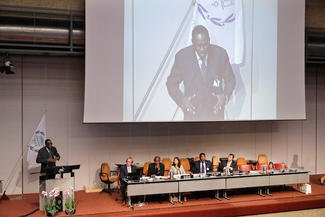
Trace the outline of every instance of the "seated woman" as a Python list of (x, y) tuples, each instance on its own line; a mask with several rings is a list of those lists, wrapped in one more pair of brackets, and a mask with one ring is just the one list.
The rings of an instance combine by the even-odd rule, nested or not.
[[(182, 165), (181, 166), (181, 162), (179, 158), (180, 157), (174, 157), (173, 162), (173, 164), (171, 168), (170, 167), (169, 175), (175, 175), (186, 174), (186, 173)], [(170, 194), (170, 199), (171, 203), (173, 201), (178, 201), (178, 199), (175, 194)], [(184, 195), (184, 200), (186, 203), (187, 199)]]

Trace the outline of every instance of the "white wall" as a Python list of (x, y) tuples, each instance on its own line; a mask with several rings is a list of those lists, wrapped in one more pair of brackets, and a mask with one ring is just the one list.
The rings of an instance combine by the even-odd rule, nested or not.
[[(267, 154), (270, 160), (276, 162), (286, 162), (289, 166), (294, 165), (309, 170), (313, 173), (325, 173), (325, 159), (321, 157), (325, 150), (325, 79), (324, 68), (310, 67), (306, 69), (306, 89), (307, 121), (282, 121), (194, 123), (151, 123), (117, 124), (82, 124), (83, 112), (84, 72), (84, 58), (24, 57), (23, 62), (23, 84), (21, 78), (21, 58), (17, 56), (14, 60), (16, 74), (11, 76), (0, 74), (0, 143), (1, 147), (0, 158), (0, 179), (7, 179), (22, 151), (22, 145), (26, 146), (43, 113), (47, 114), (47, 134), (53, 141), (62, 157), (60, 164), (81, 164), (80, 170), (76, 171), (76, 189), (82, 189), (84, 185), (94, 185), (98, 182), (98, 172), (101, 162), (105, 161), (112, 165), (124, 162), (127, 156), (133, 156), (135, 161), (141, 163), (151, 160), (156, 155), (163, 157), (172, 157), (176, 155), (182, 157), (194, 157), (200, 152), (206, 152), (209, 159), (214, 155), (221, 157), (232, 151), (237, 157), (246, 157), (246, 159), (256, 159), (258, 154), (263, 153)], [(30, 175), (24, 158), (24, 166), (23, 179), (24, 193), (38, 192), (38, 175)], [(22, 193), (21, 163), (19, 164), (13, 180), (8, 189), (9, 194)], [(318, 80), (316, 88), (316, 74), (318, 70)], [(20, 93), (23, 87), (23, 99)]]

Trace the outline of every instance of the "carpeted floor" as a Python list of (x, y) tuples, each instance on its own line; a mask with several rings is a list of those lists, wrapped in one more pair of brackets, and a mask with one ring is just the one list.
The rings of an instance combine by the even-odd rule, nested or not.
[[(203, 195), (198, 195), (192, 194), (188, 196), (188, 201), (183, 204), (177, 203), (173, 206), (166, 200), (161, 204), (153, 200), (143, 207), (135, 207), (133, 211), (127, 207), (121, 205), (121, 201), (114, 200), (119, 196), (116, 192), (113, 195), (96, 193), (86, 193), (83, 191), (76, 192), (77, 210), (75, 216), (90, 216), (95, 217), (114, 216), (158, 216), (162, 217), (173, 216), (234, 216), (258, 214), (263, 213), (285, 211), (325, 207), (325, 187), (318, 184), (317, 180), (320, 176), (315, 175), (311, 176), (312, 194), (306, 195), (289, 188), (283, 190), (282, 187), (271, 188), (273, 196), (259, 197), (256, 193), (256, 189), (250, 189), (229, 191), (230, 200), (225, 200), (219, 201)], [(2, 201), (0, 204), (0, 217), (5, 217), (22, 216), (38, 208), (38, 194), (26, 194), (24, 200), (16, 200)], [(32, 217), (45, 216), (44, 211), (38, 211), (31, 215)], [(56, 216), (65, 216), (65, 213), (60, 213)]]

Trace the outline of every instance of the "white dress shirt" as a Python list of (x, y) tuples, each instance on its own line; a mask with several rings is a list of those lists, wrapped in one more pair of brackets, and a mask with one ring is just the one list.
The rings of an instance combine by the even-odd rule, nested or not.
[(206, 162), (204, 161), (200, 161), (200, 173), (202, 173), (202, 167), (203, 169), (203, 173), (206, 173)]
[[(196, 51), (195, 52), (199, 66), (202, 72), (202, 65), (203, 61)], [(207, 67), (207, 65), (208, 56), (207, 54), (204, 58), (204, 62)]]
[[(231, 168), (232, 161), (227, 161), (227, 168), (228, 166), (230, 170), (233, 170), (232, 166)], [(226, 168), (225, 166), (224, 169)]]
[(127, 170), (129, 174), (130, 173), (132, 172), (131, 167), (132, 166), (127, 166)]

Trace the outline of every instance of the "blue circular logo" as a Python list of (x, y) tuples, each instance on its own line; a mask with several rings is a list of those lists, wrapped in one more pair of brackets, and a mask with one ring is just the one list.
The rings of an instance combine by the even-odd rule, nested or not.
[(38, 152), (44, 145), (45, 141), (45, 133), (41, 131), (36, 131), (33, 139), (31, 144), (29, 145), (29, 149), (32, 151)]

